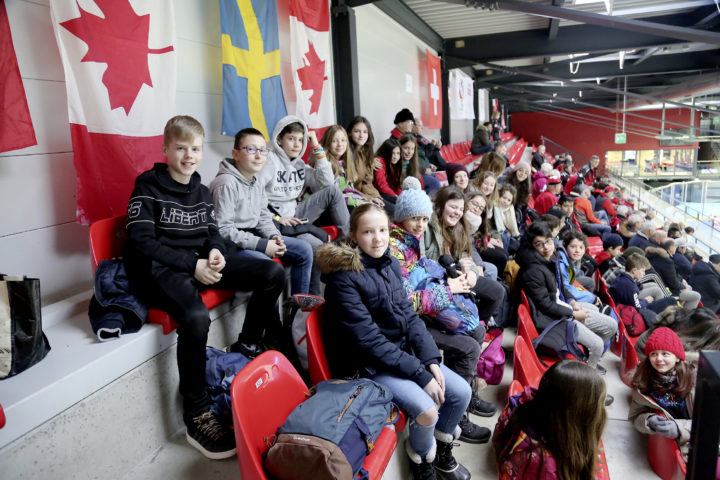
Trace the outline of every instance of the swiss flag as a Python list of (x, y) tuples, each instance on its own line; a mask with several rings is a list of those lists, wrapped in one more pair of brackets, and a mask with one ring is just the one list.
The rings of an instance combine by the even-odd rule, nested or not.
[(176, 63), (173, 1), (167, 0), (111, 0), (52, 0), (51, 5), (52, 21), (65, 72), (69, 118), (78, 188), (77, 211), (78, 221), (86, 224), (102, 218), (124, 214), (137, 175), (161, 159), (162, 133), (167, 120), (175, 114)]
[(37, 144), (27, 102), (26, 97), (15, 54), (4, 0), (0, 0), (0, 152), (23, 148)]
[(334, 104), (329, 26), (329, 9), (327, 0), (289, 0), (291, 44), (291, 62), (297, 99), (296, 115), (307, 122), (309, 128), (315, 129), (336, 123)]
[(441, 62), (440, 58), (433, 55), (430, 51), (426, 50), (427, 58), (428, 106), (428, 114), (425, 126), (430, 129), (437, 129), (442, 128), (442, 99)]

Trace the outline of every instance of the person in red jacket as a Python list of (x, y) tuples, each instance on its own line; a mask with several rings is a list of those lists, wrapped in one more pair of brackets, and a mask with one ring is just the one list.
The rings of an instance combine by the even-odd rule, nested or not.
[(574, 202), (575, 213), (581, 226), (589, 224), (602, 234), (609, 232), (611, 232), (611, 227), (595, 217), (589, 198), (591, 193), (591, 187), (584, 184), (577, 184), (574, 191), (579, 195)]
[(534, 203), (535, 208), (540, 215), (546, 214), (550, 208), (558, 202), (558, 196), (562, 190), (562, 179), (557, 170), (552, 170), (548, 179), (547, 189), (537, 196)]

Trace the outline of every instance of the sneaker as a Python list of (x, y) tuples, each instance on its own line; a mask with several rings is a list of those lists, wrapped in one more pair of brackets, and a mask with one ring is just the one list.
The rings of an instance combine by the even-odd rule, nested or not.
[(265, 347), (260, 344), (245, 343), (238, 341), (228, 347), (227, 352), (240, 353), (249, 359), (253, 359), (265, 351)]
[(211, 410), (208, 410), (192, 418), (187, 428), (186, 438), (190, 445), (199, 450), (202, 454), (208, 458), (216, 460), (230, 458), (236, 454), (236, 447), (234, 434), (230, 429), (222, 426)]
[(324, 298), (318, 296), (306, 294), (295, 294), (293, 296), (298, 305), (302, 311), (307, 312), (311, 311), (322, 306), (325, 302)]
[(608, 394), (606, 394), (606, 397), (604, 405), (606, 406), (610, 406), (614, 401), (614, 397), (612, 395)]
[(487, 428), (479, 426), (473, 423), (468, 419), (467, 415), (463, 415), (462, 419), (459, 421), (458, 425), (461, 430), (459, 440), (468, 443), (476, 444), (485, 443), (489, 441), (491, 434), (490, 430)]
[(607, 371), (602, 365), (598, 364), (597, 363), (596, 368), (601, 375), (604, 375), (608, 372)]
[(494, 415), (497, 410), (494, 405), (479, 398), (478, 394), (473, 393), (468, 409), (470, 413), (485, 417), (490, 417)]

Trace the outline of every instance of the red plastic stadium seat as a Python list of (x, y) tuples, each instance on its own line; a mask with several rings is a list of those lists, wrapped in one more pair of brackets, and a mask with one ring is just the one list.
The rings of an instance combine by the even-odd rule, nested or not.
[[(126, 216), (117, 216), (96, 221), (90, 225), (89, 234), (91, 259), (93, 274), (102, 260), (117, 258), (121, 256), (126, 237)], [(208, 289), (200, 293), (202, 299), (207, 308), (211, 309), (234, 297), (234, 292), (224, 290)], [(149, 309), (147, 322), (162, 325), (164, 335), (168, 334), (177, 328), (177, 324), (166, 312), (154, 309)]]
[(639, 358), (635, 349), (634, 344), (630, 339), (627, 330), (623, 328), (622, 347), (620, 369), (620, 375), (621, 379), (627, 386), (631, 386), (632, 379), (638, 364), (639, 364)]
[(319, 227), (323, 230), (328, 234), (328, 241), (332, 241), (336, 239), (337, 238), (339, 234), (338, 229), (334, 226), (327, 226), (325, 227)]
[(603, 251), (603, 246), (601, 237), (588, 237), (588, 246), (587, 253), (593, 257), (597, 256), (597, 255)]
[(534, 350), (529, 349), (524, 339), (518, 336), (514, 339), (513, 350), (514, 359), (513, 368), (513, 373), (514, 379), (519, 381), (523, 386), (538, 386), (543, 372), (537, 368)]
[(448, 184), (448, 180), (447, 173), (444, 171), (436, 171), (434, 175), (435, 177), (441, 184), (446, 185)]
[(0, 429), (4, 427), (6, 422), (6, 417), (2, 405), (0, 405)]
[(508, 397), (522, 393), (523, 389), (523, 387), (521, 383), (517, 380), (512, 380), (512, 381), (509, 387), (508, 393)]
[[(245, 479), (260, 480), (268, 480), (263, 468), (263, 455), (268, 449), (269, 441), (296, 406), (305, 400), (308, 389), (299, 374), (285, 357), (277, 351), (267, 351), (257, 357), (237, 374), (231, 386), (232, 412), (241, 477)], [(380, 479), (397, 445), (397, 436), (391, 428), (384, 428), (375, 444), (375, 448), (362, 465), (369, 472), (370, 479)]]
[[(310, 374), (310, 378), (313, 385), (332, 378), (323, 342), (322, 333), (322, 328), (323, 320), (322, 316), (324, 308), (320, 307), (309, 314), (306, 320), (306, 333), (308, 356), (308, 366)], [(395, 429), (398, 433), (403, 430), (406, 424), (406, 417), (404, 412), (400, 409), (398, 418), (395, 424)]]
[(678, 446), (674, 440), (665, 437), (658, 434), (648, 436), (648, 462), (655, 473), (663, 480), (676, 480), (685, 479), (686, 475), (686, 465)]

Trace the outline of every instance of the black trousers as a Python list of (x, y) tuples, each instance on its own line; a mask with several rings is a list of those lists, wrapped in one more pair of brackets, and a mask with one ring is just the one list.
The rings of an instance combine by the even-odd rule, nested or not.
[(496, 280), (481, 276), (478, 278), (476, 283), (472, 290), (475, 294), (475, 302), (478, 308), (478, 314), (480, 319), (486, 321), (496, 313), (505, 297), (505, 291), (502, 285)]
[(277, 263), (259, 259), (227, 255), (221, 280), (209, 287), (201, 284), (190, 274), (172, 269), (153, 261), (149, 278), (141, 279), (142, 287), (138, 288), (141, 299), (148, 307), (160, 309), (169, 313), (178, 324), (177, 360), (180, 382), (179, 390), (184, 399), (185, 422), (208, 407), (210, 401), (206, 390), (207, 386), (205, 374), (207, 341), (210, 323), (209, 312), (198, 292), (208, 288), (238, 291), (252, 291), (239, 340), (246, 343), (258, 343), (263, 340), (263, 332), (266, 337), (276, 338), (281, 327), (278, 312), (275, 305), (284, 287), (285, 277), (284, 269)]
[(443, 350), (443, 361), (446, 366), (469, 382), (477, 376), (477, 366), (481, 352), (481, 348), (485, 335), (485, 327), (481, 324), (475, 329), (466, 334), (458, 335), (454, 335), (443, 331), (433, 326), (428, 326), (428, 330), (439, 348)]

